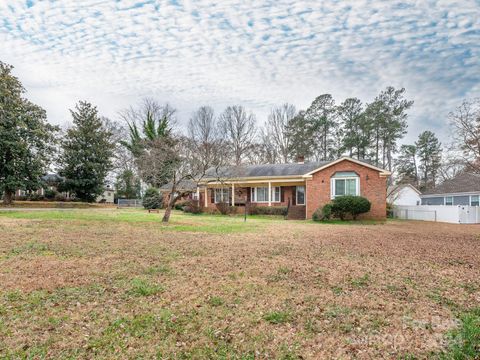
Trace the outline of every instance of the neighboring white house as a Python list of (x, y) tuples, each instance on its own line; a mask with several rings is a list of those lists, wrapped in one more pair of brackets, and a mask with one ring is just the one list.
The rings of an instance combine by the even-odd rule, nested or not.
[(393, 205), (421, 205), (421, 192), (411, 184), (401, 184), (399, 185), (395, 185), (388, 187), (387, 192), (387, 202)]
[(96, 202), (107, 203), (114, 203), (114, 189), (107, 185), (104, 190), (104, 193), (101, 195), (97, 197)]

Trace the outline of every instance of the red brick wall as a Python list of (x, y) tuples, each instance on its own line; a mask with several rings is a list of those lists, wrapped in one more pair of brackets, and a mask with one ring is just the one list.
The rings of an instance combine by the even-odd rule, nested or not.
[(330, 178), (338, 171), (355, 171), (360, 177), (360, 195), (368, 199), (371, 203), (371, 211), (360, 217), (367, 219), (386, 219), (386, 197), (387, 177), (379, 177), (379, 172), (362, 165), (346, 160), (340, 162), (314, 174), (312, 179), (306, 181), (307, 214), (307, 218), (310, 219), (317, 208), (331, 202), (330, 193)]

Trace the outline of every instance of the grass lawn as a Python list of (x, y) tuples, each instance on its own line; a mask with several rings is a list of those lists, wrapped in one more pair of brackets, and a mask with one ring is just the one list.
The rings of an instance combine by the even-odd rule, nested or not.
[(171, 224), (161, 224), (161, 215), (138, 210), (95, 209), (0, 212), (0, 358), (94, 358), (245, 359), (389, 358), (408, 359), (434, 357), (464, 359), (473, 358), (478, 354), (480, 343), (480, 226), (401, 221), (320, 224), (311, 222), (251, 217), (244, 223), (242, 217), (191, 215), (173, 212)]

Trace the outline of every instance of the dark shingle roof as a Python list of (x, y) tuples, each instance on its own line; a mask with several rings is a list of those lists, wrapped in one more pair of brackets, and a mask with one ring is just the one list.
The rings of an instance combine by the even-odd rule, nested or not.
[(248, 165), (244, 165), (236, 167), (231, 167), (211, 168), (207, 170), (205, 178), (227, 178), (250, 177), (289, 176), (304, 175), (330, 162), (325, 162), (306, 163), (302, 164), (298, 163), (284, 164), (270, 164)]
[(422, 196), (423, 195), (444, 194), (454, 193), (475, 192), (480, 192), (480, 174), (476, 174), (464, 172), (465, 173), (461, 173), (453, 178), (445, 181), (434, 189), (423, 192)]

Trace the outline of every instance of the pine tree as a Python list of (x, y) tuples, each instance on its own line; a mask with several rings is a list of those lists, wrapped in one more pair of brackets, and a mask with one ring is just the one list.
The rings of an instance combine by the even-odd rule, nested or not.
[(370, 144), (371, 132), (371, 125), (366, 116), (361, 101), (356, 98), (347, 98), (337, 109), (338, 114), (342, 121), (343, 130), (342, 145), (342, 153), (346, 151), (350, 157), (355, 157), (359, 159), (364, 159), (367, 155), (367, 149)]
[(76, 105), (75, 111), (70, 111), (73, 118), (73, 127), (68, 129), (66, 135), (62, 141), (62, 153), (59, 159), (60, 167), (59, 173), (65, 178), (64, 189), (74, 194), (75, 197), (83, 201), (91, 202), (95, 201), (96, 197), (103, 193), (106, 177), (109, 171), (112, 167), (112, 161), (114, 145), (112, 141), (112, 135), (98, 115), (97, 109), (91, 104), (87, 102), (81, 101)]
[(0, 62), (0, 194), (4, 194), (3, 204), (11, 204), (16, 189), (31, 190), (37, 190), (40, 185), (40, 179), (46, 170), (53, 151), (54, 133), (59, 129), (46, 123), (46, 111), (21, 96), (26, 92), (19, 80), (11, 74), (13, 67)]
[(433, 132), (429, 131), (425, 131), (420, 134), (416, 143), (416, 146), (420, 164), (419, 168), (421, 173), (422, 188), (426, 189), (435, 187), (438, 173), (441, 163), (441, 144)]
[(397, 183), (409, 183), (418, 186), (419, 179), (418, 176), (417, 153), (417, 147), (414, 145), (403, 145), (400, 147), (399, 156), (396, 162), (396, 167), (398, 178)]
[(310, 137), (311, 144), (315, 150), (314, 154), (315, 160), (320, 161), (332, 160), (338, 156), (339, 148), (337, 143), (339, 127), (334, 100), (330, 94), (324, 94), (317, 97), (312, 103), (305, 113), (305, 119), (307, 126), (307, 130)]

